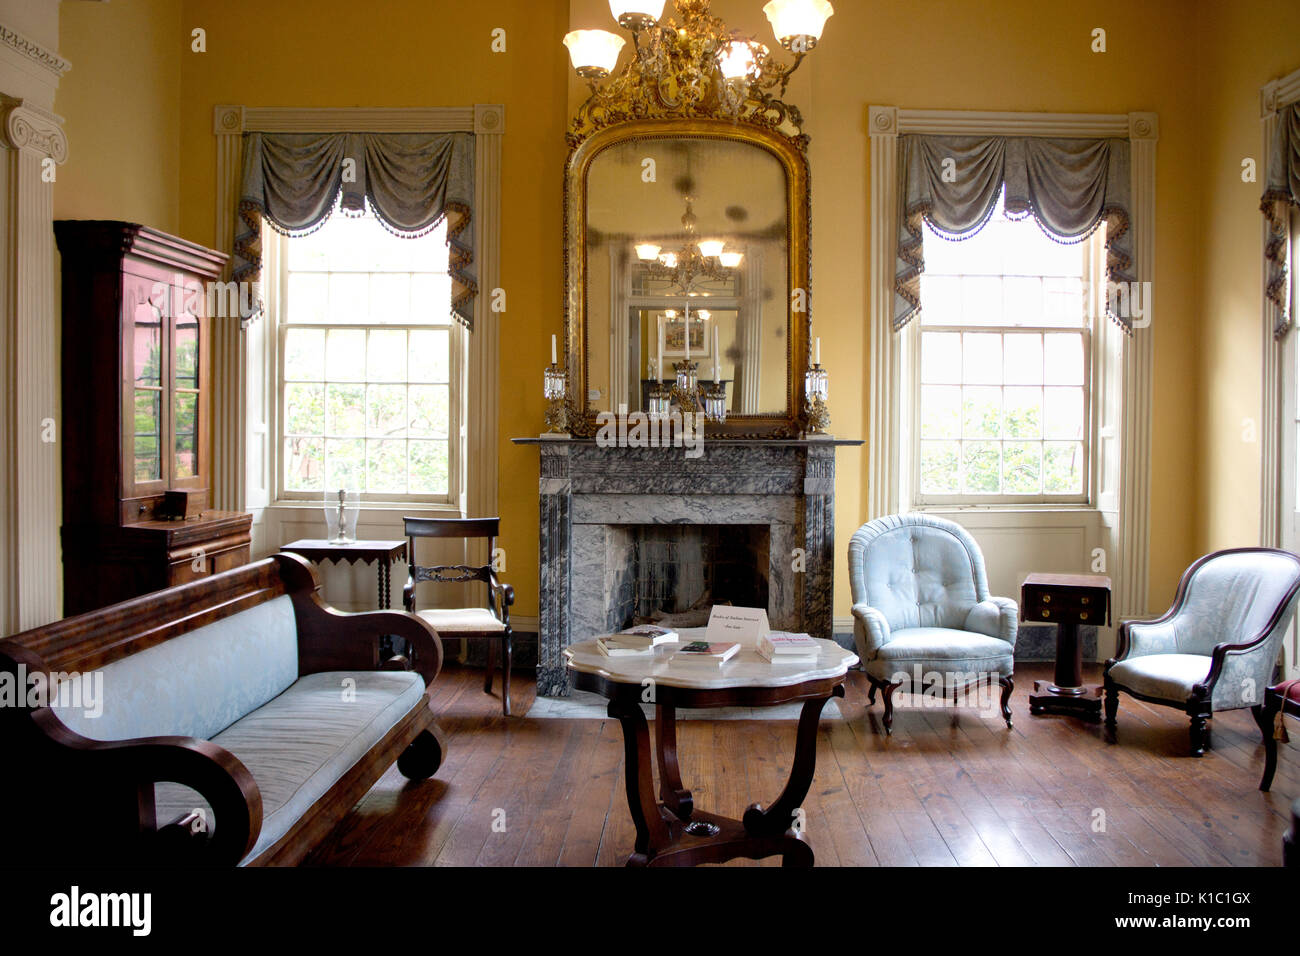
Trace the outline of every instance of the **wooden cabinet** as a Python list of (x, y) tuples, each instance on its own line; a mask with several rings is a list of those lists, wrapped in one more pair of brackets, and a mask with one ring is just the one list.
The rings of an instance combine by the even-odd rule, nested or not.
[(213, 318), (208, 315), (209, 300), (225, 302), (225, 296), (208, 294), (227, 256), (136, 223), (68, 220), (53, 224), (62, 260), (62, 386), (63, 538), (65, 614), (75, 614), (236, 566), (249, 560), (251, 515), (211, 510), (211, 322), (238, 321), (237, 316)]

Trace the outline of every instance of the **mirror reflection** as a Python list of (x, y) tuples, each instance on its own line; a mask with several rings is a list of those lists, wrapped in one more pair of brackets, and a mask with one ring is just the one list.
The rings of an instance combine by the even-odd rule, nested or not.
[(788, 363), (788, 221), (786, 177), (781, 161), (760, 146), (721, 139), (667, 136), (623, 141), (599, 153), (590, 164), (587, 187), (586, 258), (587, 267), (586, 302), (589, 406), (597, 410), (646, 410), (650, 389), (658, 382), (672, 383), (678, 363), (695, 363), (700, 385), (707, 390), (720, 381), (726, 391), (728, 415), (784, 414), (786, 406)]

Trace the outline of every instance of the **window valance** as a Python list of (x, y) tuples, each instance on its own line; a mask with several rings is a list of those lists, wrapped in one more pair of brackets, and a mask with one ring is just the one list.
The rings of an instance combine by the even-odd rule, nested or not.
[[(1105, 222), (1108, 281), (1131, 282), (1132, 252), (1130, 222), (1130, 143), (1124, 139), (1078, 139), (1029, 137), (924, 135), (910, 134), (899, 137), (898, 173), (897, 250), (893, 327), (897, 332), (920, 310), (920, 275), (924, 271), (923, 228), (925, 222), (950, 239), (965, 239), (979, 231), (992, 215), (1005, 184), (1005, 210), (1013, 219), (1031, 215), (1047, 235), (1061, 243), (1081, 242)], [(1107, 296), (1108, 314), (1127, 331), (1131, 331), (1131, 317), (1111, 313), (1114, 297)]]
[(1274, 331), (1275, 338), (1286, 334), (1292, 322), (1287, 293), (1288, 278), (1287, 261), (1290, 232), (1289, 223), (1290, 207), (1300, 206), (1300, 100), (1278, 110), (1267, 170), (1267, 181), (1260, 208), (1266, 217), (1269, 230), (1265, 251), (1267, 263), (1266, 296), (1276, 306), (1278, 316)]
[(285, 235), (302, 236), (322, 226), (338, 204), (345, 214), (361, 215), (368, 205), (380, 222), (397, 236), (423, 236), (447, 218), (453, 318), (472, 329), (474, 299), (477, 294), (473, 257), (474, 136), (470, 133), (251, 133), (245, 134), (242, 178), (238, 209), (240, 221), (234, 243), (234, 280), (256, 282), (261, 270), (260, 226), (263, 220)]

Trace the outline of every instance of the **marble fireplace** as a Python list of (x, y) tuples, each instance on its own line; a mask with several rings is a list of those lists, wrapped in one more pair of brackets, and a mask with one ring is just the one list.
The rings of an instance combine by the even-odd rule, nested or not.
[(719, 602), (766, 607), (772, 627), (831, 638), (834, 549), (834, 459), (836, 439), (705, 441), (701, 456), (689, 459), (680, 448), (603, 447), (590, 439), (517, 439), (540, 448), (540, 553), (538, 694), (567, 697), (571, 687), (561, 652), (570, 644), (618, 629), (655, 611), (682, 611)]

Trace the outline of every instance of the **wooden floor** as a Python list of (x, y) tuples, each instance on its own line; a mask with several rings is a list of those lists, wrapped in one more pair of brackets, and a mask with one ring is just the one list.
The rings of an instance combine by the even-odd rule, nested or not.
[[(1259, 733), (1247, 710), (1228, 713), (1213, 720), (1213, 750), (1200, 760), (1187, 756), (1187, 720), (1175, 711), (1121, 697), (1118, 746), (1104, 743), (1100, 728), (1066, 717), (1030, 717), (1026, 694), (1035, 677), (1050, 677), (1050, 665), (1019, 665), (1013, 705), (1015, 729), (973, 709), (935, 708), (903, 696), (891, 738), (884, 737), (879, 702), (868, 711), (865, 679), (853, 672), (840, 707), (845, 720), (822, 720), (814, 785), (806, 801), (807, 835), (819, 866), (925, 865), (1172, 866), (1278, 865), (1290, 804), (1300, 793), (1300, 745), (1282, 744), (1272, 793), (1256, 790), (1264, 756)], [(412, 785), (392, 767), (308, 861), (313, 866), (611, 866), (623, 864), (634, 839), (624, 791), (621, 729), (612, 720), (502, 718), (499, 697), (482, 694), (480, 670), (448, 668), (436, 682), (432, 700), (449, 742), (445, 762), (433, 779)], [(738, 817), (749, 802), (774, 800), (788, 773), (796, 724), (792, 721), (690, 721), (678, 725), (683, 779), (702, 809)], [(527, 676), (515, 675), (513, 704), (516, 714), (527, 713), (536, 689)]]

